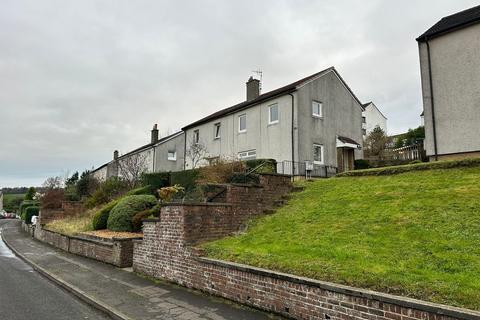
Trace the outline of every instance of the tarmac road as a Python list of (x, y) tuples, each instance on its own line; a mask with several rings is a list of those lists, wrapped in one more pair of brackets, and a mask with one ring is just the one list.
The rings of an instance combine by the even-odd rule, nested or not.
[[(40, 275), (22, 260), (15, 256), (5, 244), (4, 242), (0, 240), (0, 319), (5, 320), (51, 320), (110, 319), (110, 318), (87, 305)], [(0, 220), (0, 234), (2, 228), (9, 220)]]

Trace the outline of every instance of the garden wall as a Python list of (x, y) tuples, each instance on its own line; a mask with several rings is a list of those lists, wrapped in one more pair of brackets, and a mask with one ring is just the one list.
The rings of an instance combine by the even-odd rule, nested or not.
[(82, 202), (72, 201), (63, 201), (60, 209), (41, 209), (40, 215), (39, 220), (40, 218), (40, 224), (46, 224), (54, 220), (60, 219), (64, 219), (65, 217), (74, 216), (85, 211), (85, 208)]
[(69, 236), (45, 229), (41, 225), (37, 225), (35, 232), (35, 238), (41, 241), (68, 252), (93, 259), (114, 265), (118, 267), (128, 267), (132, 266), (133, 246), (133, 239), (129, 238), (123, 239), (116, 238), (110, 239), (88, 236)]
[[(262, 209), (283, 195), (281, 183), (281, 179), (271, 178), (272, 187), (266, 188), (237, 185), (230, 186), (225, 198), (229, 203), (194, 204), (186, 205), (177, 204), (163, 207), (159, 218), (144, 221), (144, 239), (134, 241), (134, 250), (133, 265), (134, 271), (173, 282), (261, 309), (277, 313), (290, 318), (299, 319), (413, 320), (418, 319), (439, 320), (462, 319), (480, 319), (480, 312), (439, 305), (401, 297), (319, 281), (228, 262), (202, 258), (202, 250), (194, 246), (206, 241), (223, 237), (241, 229), (249, 219), (262, 214)], [(262, 201), (262, 206), (258, 206), (258, 201)], [(264, 199), (259, 199), (263, 192)]]
[[(214, 228), (214, 223), (225, 224), (228, 219), (219, 217), (215, 208), (209, 206), (197, 207), (177, 205), (165, 207), (160, 219), (144, 221), (144, 241), (134, 241), (134, 271), (170, 281), (258, 308), (296, 319), (322, 319), (411, 320), (418, 319), (439, 320), (462, 319), (480, 319), (480, 313), (473, 311), (445, 306), (319, 281), (228, 262), (199, 257), (202, 251), (191, 246), (206, 239), (200, 232), (192, 232), (192, 209), (201, 214), (196, 223), (203, 218), (209, 227), (204, 229), (205, 233)], [(208, 217), (208, 212), (212, 212), (212, 217)]]

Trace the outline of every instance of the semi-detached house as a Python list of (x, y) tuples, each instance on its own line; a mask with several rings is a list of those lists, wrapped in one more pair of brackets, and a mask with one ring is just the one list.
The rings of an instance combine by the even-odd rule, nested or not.
[[(186, 150), (194, 143), (202, 144), (208, 152), (208, 160), (223, 157), (237, 157), (241, 159), (270, 158), (277, 160), (279, 171), (289, 174), (293, 173), (303, 175), (306, 168), (313, 165), (314, 172), (323, 173), (327, 166), (336, 167), (341, 171), (353, 169), (354, 159), (362, 158), (362, 104), (335, 69), (331, 67), (285, 86), (260, 95), (259, 80), (250, 78), (246, 84), (246, 101), (219, 111), (188, 125), (182, 129), (186, 136)], [(192, 168), (192, 162), (186, 157), (185, 169)]]
[(260, 159), (274, 159), (278, 162), (277, 169), (280, 173), (300, 175), (304, 175), (307, 168), (314, 175), (320, 176), (331, 175), (337, 171), (353, 170), (354, 159), (363, 158), (362, 143), (362, 104), (335, 69), (331, 67), (280, 88), (261, 94), (259, 80), (250, 78), (246, 84), (246, 101), (221, 110), (185, 126), (181, 131), (159, 140), (156, 126), (152, 131), (151, 143), (119, 157), (117, 151), (112, 161), (93, 171), (94, 176), (104, 179), (118, 174), (117, 163), (130, 156), (141, 153), (146, 155), (148, 160), (145, 168), (147, 172), (174, 171), (193, 168), (193, 164), (187, 153), (193, 145), (200, 144), (207, 153), (199, 165), (209, 164), (219, 158)]

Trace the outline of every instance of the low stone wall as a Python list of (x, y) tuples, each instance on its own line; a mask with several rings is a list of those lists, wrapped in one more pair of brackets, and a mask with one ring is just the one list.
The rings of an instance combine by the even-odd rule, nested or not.
[[(196, 289), (261, 309), (277, 313), (293, 319), (321, 319), (410, 320), (419, 319), (438, 320), (463, 319), (480, 319), (480, 312), (456, 308), (334, 284), (237, 264), (199, 257), (203, 252), (192, 246), (205, 240), (205, 233), (214, 232), (215, 226), (221, 226), (236, 219), (218, 214), (223, 210), (225, 205), (211, 205), (199, 206), (172, 205), (163, 208), (159, 219), (144, 221), (144, 240), (134, 242), (134, 258), (133, 265), (134, 271), (170, 281), (187, 287)], [(227, 211), (223, 211), (224, 215), (234, 215), (238, 212), (232, 207)], [(201, 232), (194, 230), (195, 226), (204, 226)], [(221, 232), (217, 232), (216, 236), (220, 236)]]
[(90, 237), (76, 236), (69, 236), (45, 229), (40, 226), (38, 226), (35, 231), (35, 238), (41, 241), (68, 252), (93, 259), (114, 265), (118, 267), (128, 267), (132, 266), (133, 258), (133, 239), (120, 239), (116, 238), (112, 239), (107, 239), (89, 236)]

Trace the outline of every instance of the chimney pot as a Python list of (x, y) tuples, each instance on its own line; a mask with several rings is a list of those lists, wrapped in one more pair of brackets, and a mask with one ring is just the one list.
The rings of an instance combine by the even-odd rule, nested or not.
[(113, 154), (113, 159), (116, 160), (118, 159), (119, 154), (118, 150), (115, 150)]
[(251, 76), (246, 83), (246, 100), (249, 101), (250, 101), (256, 98), (260, 95), (260, 81), (257, 79), (255, 79)]

